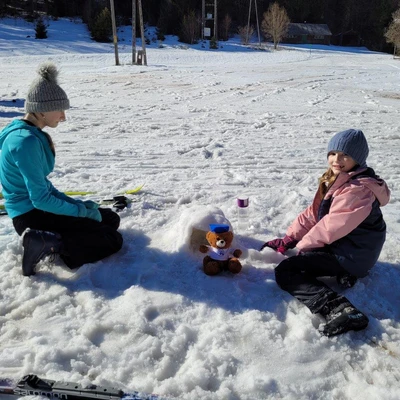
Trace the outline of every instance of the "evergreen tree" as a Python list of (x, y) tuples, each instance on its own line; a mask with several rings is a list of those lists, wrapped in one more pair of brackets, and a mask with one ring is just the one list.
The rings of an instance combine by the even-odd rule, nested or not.
[(156, 30), (156, 32), (157, 40), (162, 41), (166, 40), (165, 39), (165, 35), (161, 29), (157, 27)]
[(209, 45), (210, 49), (218, 49), (218, 42), (215, 37), (214, 35), (210, 40), (210, 41)]
[(111, 14), (108, 8), (104, 8), (98, 16), (90, 27), (91, 35), (94, 41), (101, 42), (112, 42), (112, 29)]
[(1, 18), (5, 16), (6, 16), (7, 12), (7, 5), (6, 0), (0, 0), (0, 16)]
[(48, 37), (47, 34), (47, 28), (42, 18), (40, 17), (39, 17), (36, 22), (35, 27), (35, 38), (38, 39), (45, 39)]

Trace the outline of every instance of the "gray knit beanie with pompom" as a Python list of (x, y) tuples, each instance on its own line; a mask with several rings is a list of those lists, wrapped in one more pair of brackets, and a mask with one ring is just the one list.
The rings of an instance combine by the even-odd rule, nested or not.
[(59, 86), (57, 81), (58, 71), (56, 66), (50, 62), (45, 62), (39, 66), (37, 72), (39, 77), (34, 80), (30, 87), (26, 97), (25, 106), (25, 111), (28, 113), (42, 112), (61, 111), (67, 110), (70, 107), (69, 100), (64, 90)]

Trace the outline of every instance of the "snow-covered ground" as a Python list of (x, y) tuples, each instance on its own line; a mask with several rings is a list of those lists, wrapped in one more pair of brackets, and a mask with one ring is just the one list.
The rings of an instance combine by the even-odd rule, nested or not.
[[(311, 46), (283, 47), (278, 51), (246, 49), (233, 39), (217, 52), (200, 45), (186, 47), (169, 37), (162, 49), (155, 41), (147, 49), (148, 66), (131, 66), (130, 29), (120, 34), (120, 66), (115, 66), (113, 45), (92, 43), (84, 25), (64, 20), (50, 23), (48, 40), (35, 40), (32, 25), (20, 20), (0, 20), (0, 128), (23, 114), (24, 96), (39, 63), (51, 59), (61, 68), (60, 83), (69, 96), (72, 107), (67, 114), (68, 121), (51, 131), (57, 150), (56, 168), (50, 178), (59, 190), (98, 191), (91, 199), (103, 199), (145, 183), (129, 207), (121, 212), (121, 231), (125, 239), (121, 253), (71, 273), (58, 261), (55, 266), (43, 261), (33, 279), (21, 276), (22, 245), (7, 216), (0, 217), (0, 377), (18, 378), (30, 372), (51, 379), (108, 385), (157, 393), (176, 399), (245, 400), (270, 399), (373, 399), (398, 400), (400, 396), (400, 172), (400, 62), (387, 54), (370, 52), (366, 49)], [(257, 252), (263, 241), (282, 235), (293, 218), (311, 202), (319, 177), (326, 168), (326, 144), (335, 132), (349, 128), (362, 128), (370, 144), (369, 164), (386, 180), (392, 191), (392, 202), (382, 209), (387, 223), (387, 241), (376, 267), (352, 289), (341, 290), (332, 279), (327, 282), (345, 295), (371, 318), (367, 330), (329, 339), (320, 335), (316, 329), (323, 321), (276, 286), (273, 270), (280, 258), (273, 251)], [(244, 251), (241, 274), (207, 277), (200, 268), (203, 255), (190, 246), (191, 234), (218, 215), (229, 220), (236, 234), (236, 246)], [(250, 228), (245, 231), (237, 230), (236, 196), (246, 193), (250, 199)]]

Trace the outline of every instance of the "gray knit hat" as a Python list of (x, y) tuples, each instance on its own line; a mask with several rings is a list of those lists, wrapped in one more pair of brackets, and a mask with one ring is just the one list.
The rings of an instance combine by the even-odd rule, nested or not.
[(366, 160), (368, 156), (369, 152), (367, 141), (362, 131), (353, 129), (349, 129), (335, 134), (328, 143), (327, 153), (334, 151), (339, 151), (348, 154), (352, 158), (362, 167), (367, 167)]
[(50, 62), (45, 62), (39, 66), (38, 71), (39, 77), (34, 80), (29, 89), (25, 103), (25, 111), (28, 113), (42, 112), (59, 111), (63, 111), (69, 109), (69, 100), (63, 89), (59, 86), (57, 81), (58, 71), (55, 65)]

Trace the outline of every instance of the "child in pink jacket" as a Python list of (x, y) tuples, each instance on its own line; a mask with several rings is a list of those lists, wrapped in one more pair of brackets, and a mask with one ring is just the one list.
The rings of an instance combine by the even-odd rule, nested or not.
[(322, 332), (325, 336), (332, 336), (352, 330), (361, 330), (368, 326), (368, 318), (351, 304), (349, 300), (335, 292), (317, 278), (325, 276), (333, 276), (345, 287), (352, 287), (358, 278), (365, 277), (377, 261), (385, 241), (386, 227), (380, 208), (389, 202), (390, 192), (385, 182), (376, 175), (372, 168), (367, 167), (366, 161), (369, 151), (366, 139), (362, 131), (350, 129), (333, 135), (328, 145), (327, 154), (329, 169), (321, 176), (318, 190), (311, 205), (298, 216), (288, 229), (284, 238), (271, 240), (261, 248), (268, 247), (282, 253), (296, 247), (299, 253), (282, 261), (275, 270), (276, 283), (284, 290), (290, 293), (309, 308), (312, 313), (320, 313), (327, 320)]

